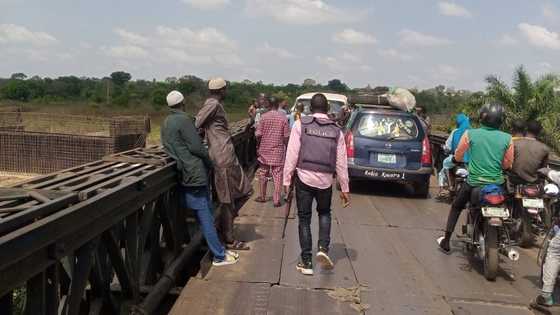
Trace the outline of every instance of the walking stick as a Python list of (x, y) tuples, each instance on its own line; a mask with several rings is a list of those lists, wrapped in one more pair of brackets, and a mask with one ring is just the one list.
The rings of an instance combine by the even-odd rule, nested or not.
[(286, 197), (286, 201), (284, 209), (284, 223), (282, 235), (282, 238), (286, 237), (285, 236), (288, 219), (290, 214), (293, 197), (294, 191), (294, 180), (292, 179), (287, 196)]

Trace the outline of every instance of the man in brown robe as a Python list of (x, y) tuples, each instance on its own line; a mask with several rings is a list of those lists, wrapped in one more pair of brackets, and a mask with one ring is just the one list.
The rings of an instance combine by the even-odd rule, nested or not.
[(221, 78), (217, 78), (209, 81), (209, 89), (210, 95), (196, 116), (196, 127), (204, 130), (206, 139), (209, 147), (209, 155), (214, 165), (214, 182), (218, 199), (222, 206), (222, 212), (219, 224), (223, 240), (229, 249), (235, 249), (239, 250), (248, 249), (247, 245), (235, 239), (233, 235), (233, 222), (237, 208), (236, 205), (239, 201), (248, 197), (252, 191), (252, 187), (249, 180), (246, 176), (237, 158), (234, 146), (229, 129), (225, 111), (222, 104), (226, 94), (227, 85), (225, 80)]

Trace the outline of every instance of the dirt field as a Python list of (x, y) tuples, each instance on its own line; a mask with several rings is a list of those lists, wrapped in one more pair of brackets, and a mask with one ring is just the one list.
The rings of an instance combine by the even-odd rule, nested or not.
[(22, 181), (33, 177), (38, 175), (20, 175), (12, 174), (0, 173), (0, 187), (7, 187), (15, 184)]

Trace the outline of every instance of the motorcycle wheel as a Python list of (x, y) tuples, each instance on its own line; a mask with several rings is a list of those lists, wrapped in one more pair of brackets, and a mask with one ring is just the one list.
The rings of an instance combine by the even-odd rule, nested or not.
[(499, 259), (498, 254), (498, 232), (496, 227), (486, 224), (484, 235), (485, 250), (484, 251), (484, 277), (489, 281), (493, 281), (496, 279)]
[(532, 247), (534, 240), (534, 239), (532, 231), (532, 219), (530, 215), (524, 210), (526, 209), (522, 209), (522, 213), (521, 218), (522, 223), (520, 229), (521, 229), (519, 233), (520, 235), (520, 239), (519, 243), (522, 248), (528, 248)]

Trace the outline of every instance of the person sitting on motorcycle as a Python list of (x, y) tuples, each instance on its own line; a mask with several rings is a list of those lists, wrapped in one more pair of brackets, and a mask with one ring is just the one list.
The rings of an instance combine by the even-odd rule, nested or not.
[(470, 155), (468, 168), (469, 174), (466, 183), (461, 188), (452, 204), (449, 214), (445, 231), (445, 236), (442, 236), (437, 239), (438, 247), (446, 254), (450, 253), (450, 239), (462, 210), (466, 207), (467, 203), (471, 200), (471, 193), (474, 187), (481, 187), (492, 184), (499, 185), (503, 185), (505, 181), (503, 169), (510, 169), (513, 163), (514, 153), (514, 148), (511, 135), (497, 129), (501, 126), (504, 116), (504, 108), (501, 104), (491, 103), (483, 106), (479, 111), (479, 119), (482, 126), (476, 129), (472, 129), (465, 132), (461, 139), (454, 156), (453, 162), (463, 161), (465, 153), (468, 151)]
[[(449, 171), (457, 165), (452, 163), (453, 156), (457, 148), (462, 137), (467, 130), (471, 128), (470, 123), (470, 119), (465, 114), (461, 113), (456, 116), (456, 126), (457, 128), (453, 130), (446, 141), (444, 148), (447, 153), (448, 151), (450, 155), (443, 161), (443, 166), (441, 171), (439, 175), (440, 183), (439, 182), (441, 188), (445, 185), (445, 181), (447, 181), (449, 191), (453, 191), (454, 187), (455, 174)], [(468, 163), (468, 154), (465, 154), (463, 159), (465, 163)]]
[[(537, 138), (542, 130), (542, 127), (540, 123), (536, 121), (531, 121), (527, 123), (527, 134), (523, 137), (514, 137), (515, 155), (513, 166), (508, 177), (509, 182), (514, 185), (533, 184), (537, 182), (539, 178), (538, 174), (538, 170), (547, 166), (550, 149), (547, 145), (537, 140)], [(514, 122), (514, 129), (516, 127)]]

